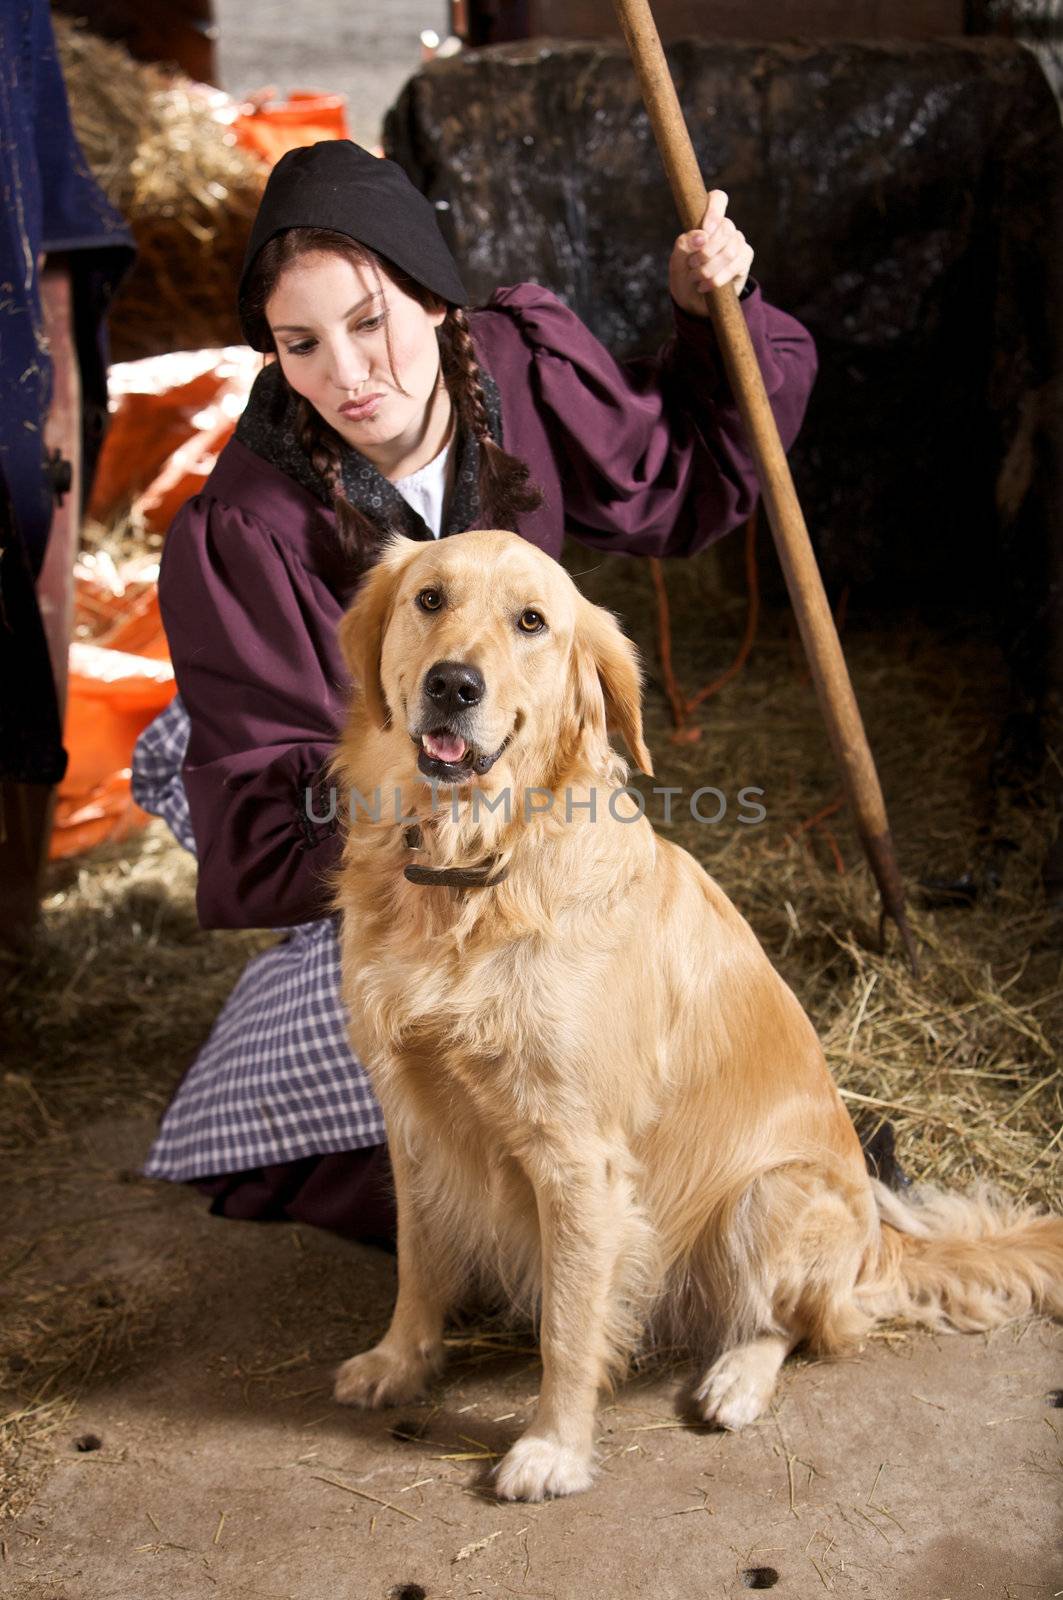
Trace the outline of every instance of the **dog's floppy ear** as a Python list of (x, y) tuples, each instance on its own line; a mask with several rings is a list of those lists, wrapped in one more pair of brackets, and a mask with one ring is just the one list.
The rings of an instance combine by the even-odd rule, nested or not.
[(649, 776), (653, 775), (652, 761), (642, 736), (641, 683), (638, 657), (634, 646), (623, 633), (614, 615), (580, 596), (574, 642), (576, 707), (580, 721), (607, 737), (610, 728), (617, 727), (638, 769)]
[(381, 729), (388, 727), (391, 714), (386, 701), (380, 674), (381, 653), (384, 635), (392, 612), (394, 593), (398, 579), (407, 562), (423, 547), (421, 543), (396, 535), (383, 548), (379, 558), (362, 581), (353, 603), (341, 621), (338, 631), (339, 643), (357, 691), (361, 693), (371, 720)]

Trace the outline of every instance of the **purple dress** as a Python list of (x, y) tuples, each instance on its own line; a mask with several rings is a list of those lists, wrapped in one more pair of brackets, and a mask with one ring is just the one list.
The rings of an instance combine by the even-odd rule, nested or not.
[[(301, 1216), (355, 1234), (378, 1234), (387, 1218), (383, 1123), (363, 1067), (349, 1051), (338, 981), (338, 950), (325, 884), (342, 845), (334, 822), (311, 822), (305, 805), (332, 753), (348, 688), (335, 630), (354, 593), (328, 504), (275, 461), (290, 459), (291, 434), (278, 434), (268, 460), (238, 436), (223, 452), (203, 491), (180, 511), (166, 539), (160, 578), (160, 600), (180, 697), (140, 740), (134, 763), (134, 791), (141, 806), (164, 816), (199, 858), (197, 906), (204, 927), (283, 927), (286, 939), (250, 963), (164, 1117), (145, 1172), (178, 1181), (209, 1179), (226, 1214)], [(708, 321), (675, 310), (676, 334), (656, 359), (619, 365), (552, 292), (527, 284), (500, 290), (468, 319), (480, 364), (493, 381), (495, 419), (505, 449), (527, 463), (544, 503), (519, 521), (518, 533), (558, 559), (566, 532), (594, 549), (654, 556), (692, 556), (745, 520), (757, 500), (756, 478)], [(800, 427), (816, 366), (812, 339), (798, 322), (765, 302), (755, 285), (741, 301), (785, 447)], [(392, 489), (368, 469), (363, 510), (387, 501)]]

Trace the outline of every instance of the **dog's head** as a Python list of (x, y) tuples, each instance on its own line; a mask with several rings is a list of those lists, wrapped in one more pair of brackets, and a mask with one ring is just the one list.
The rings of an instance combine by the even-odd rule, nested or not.
[(499, 780), (552, 788), (578, 759), (598, 767), (608, 756), (608, 730), (618, 728), (639, 770), (652, 775), (651, 760), (642, 738), (639, 666), (636, 653), (611, 614), (585, 600), (560, 565), (519, 536), (503, 531), (472, 531), (431, 544), (394, 537), (367, 576), (340, 628), (340, 642), (371, 725), (404, 742), (412, 773), (451, 787)]

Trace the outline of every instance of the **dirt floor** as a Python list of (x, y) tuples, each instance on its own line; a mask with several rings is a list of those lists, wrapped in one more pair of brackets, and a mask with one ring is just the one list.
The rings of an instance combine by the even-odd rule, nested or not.
[(150, 1121), (129, 1116), (88, 1126), (70, 1153), (80, 1178), (57, 1184), (42, 1235), (39, 1190), (13, 1220), (16, 1236), (35, 1239), (34, 1280), (58, 1293), (128, 1301), (121, 1376), (86, 1378), (78, 1405), (53, 1436), (54, 1463), (31, 1504), (3, 1530), (0, 1594), (21, 1600), (174, 1600), (218, 1594), (232, 1600), (489, 1596), (677, 1600), (770, 1585), (793, 1600), (829, 1593), (891, 1600), (1048, 1600), (1063, 1580), (1058, 1554), (1062, 1416), (1048, 1398), (1063, 1376), (1063, 1331), (1041, 1323), (983, 1338), (880, 1337), (846, 1363), (793, 1365), (768, 1418), (738, 1437), (683, 1425), (675, 1409), (682, 1372), (657, 1370), (632, 1380), (600, 1414), (601, 1480), (590, 1494), (540, 1506), (498, 1505), (486, 1480), (493, 1458), (513, 1440), (535, 1398), (539, 1371), (532, 1346), (482, 1328), (455, 1334), (449, 1370), (428, 1404), (364, 1417), (329, 1401), (329, 1368), (383, 1330), (393, 1294), (393, 1258), (307, 1229), (212, 1220), (196, 1195), (132, 1177), (151, 1133)]

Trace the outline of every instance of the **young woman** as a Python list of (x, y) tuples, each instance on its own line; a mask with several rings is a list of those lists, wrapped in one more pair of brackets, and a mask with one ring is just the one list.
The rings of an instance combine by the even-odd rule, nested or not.
[(816, 368), (812, 340), (798, 322), (767, 304), (749, 277), (753, 251), (726, 215), (727, 195), (712, 193), (701, 228), (676, 239), (668, 270), (676, 333), (656, 361), (619, 366), (555, 295), (531, 283), (496, 290), (485, 307), (465, 313), (466, 293), (428, 202), (397, 167), (341, 140), (289, 153), (273, 171), (251, 234), (238, 300), (246, 340), (269, 356), (236, 431), (202, 491), (179, 512), (165, 545), (159, 593), (180, 696), (139, 741), (133, 789), (142, 807), (164, 816), (199, 859), (198, 908), (203, 926), (287, 928), (285, 940), (250, 963), (166, 1114), (145, 1171), (210, 1189), (216, 1210), (235, 1217), (298, 1217), (354, 1236), (387, 1238), (392, 1224), (382, 1116), (347, 1041), (327, 880), (341, 844), (322, 781), (343, 712), (346, 682), (335, 629), (382, 540), (392, 529), (416, 539), (454, 536), (471, 527), (508, 527), (559, 558), (565, 531), (598, 551), (691, 556), (746, 519), (757, 497), (756, 479), (707, 317), (706, 289), (729, 283), (739, 295), (785, 446), (796, 437)]

